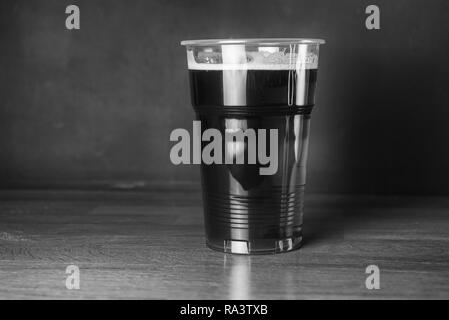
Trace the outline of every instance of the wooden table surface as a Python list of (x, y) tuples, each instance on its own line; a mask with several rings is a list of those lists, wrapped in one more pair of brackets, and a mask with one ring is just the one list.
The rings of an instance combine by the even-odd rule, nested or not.
[[(57, 191), (0, 191), (0, 299), (34, 298), (49, 299), (113, 298), (190, 299), (243, 299), (388, 298), (449, 298), (449, 198), (433, 197), (428, 198), (307, 195), (305, 207), (305, 243), (299, 251), (269, 256), (240, 256), (218, 253), (205, 248), (204, 241), (200, 192), (197, 188), (182, 188), (177, 190), (85, 192)], [(373, 263), (380, 268), (380, 290), (368, 290), (365, 286), (366, 277), (365, 268)], [(80, 290), (68, 290), (65, 285), (67, 266), (74, 264), (80, 268)]]

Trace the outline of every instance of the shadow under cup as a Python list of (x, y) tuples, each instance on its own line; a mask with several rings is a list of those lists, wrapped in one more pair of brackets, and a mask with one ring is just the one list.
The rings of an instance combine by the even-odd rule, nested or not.
[[(318, 48), (325, 41), (313, 39), (242, 39), (238, 40), (198, 40), (181, 42), (186, 46), (189, 71), (192, 104), (201, 126), (203, 160), (201, 166), (202, 184), (207, 245), (211, 248), (222, 252), (242, 254), (265, 254), (291, 251), (300, 247), (302, 240), (303, 209), (310, 117), (314, 102), (318, 65)], [(205, 161), (205, 154), (209, 156), (209, 161)], [(207, 134), (212, 130), (214, 134)]]

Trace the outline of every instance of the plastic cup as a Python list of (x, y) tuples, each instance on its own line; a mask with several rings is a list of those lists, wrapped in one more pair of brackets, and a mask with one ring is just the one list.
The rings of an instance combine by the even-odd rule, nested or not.
[[(302, 239), (304, 191), (306, 180), (306, 166), (311, 112), (315, 103), (315, 91), (317, 78), (319, 45), (325, 41), (317, 39), (235, 39), (231, 40), (194, 40), (181, 42), (186, 47), (191, 93), (191, 101), (196, 114), (196, 120), (201, 121), (202, 155), (201, 173), (207, 246), (221, 252), (241, 254), (265, 254), (285, 252), (300, 248)], [(210, 146), (212, 140), (218, 147), (212, 153)], [(207, 164), (204, 156), (205, 148), (209, 150)], [(219, 163), (220, 153), (223, 160)], [(217, 160), (211, 164), (211, 158)]]

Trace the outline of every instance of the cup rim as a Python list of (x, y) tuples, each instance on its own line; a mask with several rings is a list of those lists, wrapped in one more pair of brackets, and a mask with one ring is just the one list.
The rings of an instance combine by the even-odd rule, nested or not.
[(240, 44), (263, 45), (270, 45), (277, 46), (275, 45), (298, 44), (325, 44), (325, 40), (321, 39), (307, 38), (242, 38), (238, 39), (209, 39), (189, 40), (185, 40), (181, 41), (181, 46), (203, 46), (226, 45)]

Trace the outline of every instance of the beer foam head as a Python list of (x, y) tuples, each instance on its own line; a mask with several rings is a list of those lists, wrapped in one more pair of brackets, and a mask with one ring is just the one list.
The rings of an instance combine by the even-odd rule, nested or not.
[(318, 69), (318, 46), (314, 47), (306, 44), (300, 44), (290, 48), (276, 47), (257, 47), (250, 50), (244, 45), (240, 44), (233, 44), (231, 45), (223, 45), (217, 48), (197, 47), (192, 47), (187, 49), (188, 68), (191, 70), (285, 70), (314, 69)]

